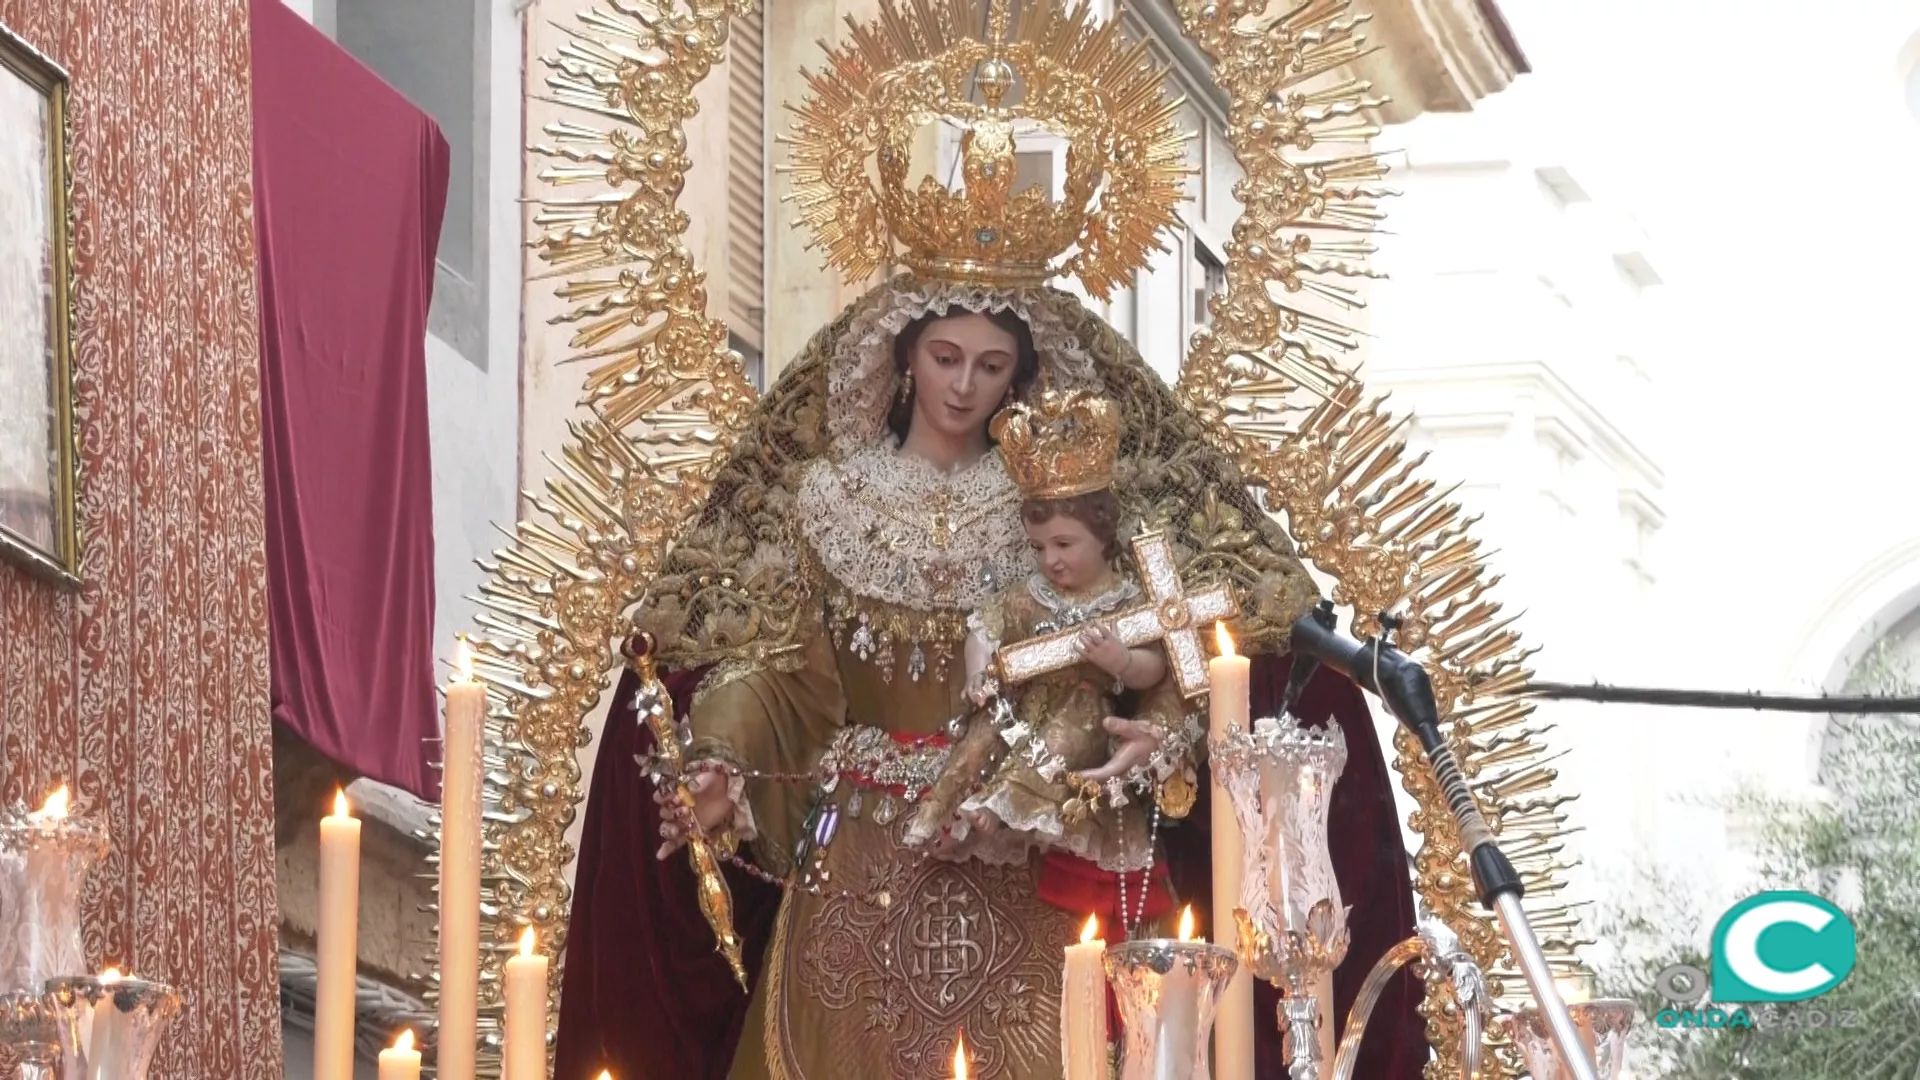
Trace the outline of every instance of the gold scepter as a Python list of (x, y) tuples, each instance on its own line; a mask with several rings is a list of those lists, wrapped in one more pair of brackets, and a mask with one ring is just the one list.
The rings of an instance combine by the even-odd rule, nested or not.
[(677, 802), (688, 823), (687, 847), (697, 881), (699, 907), (717, 938), (717, 947), (744, 992), (749, 988), (743, 961), (743, 945), (735, 929), (732, 896), (722, 873), (715, 843), (701, 831), (694, 813), (694, 800), (687, 783), (683, 747), (674, 718), (671, 697), (658, 678), (653, 662), (654, 640), (651, 634), (639, 633), (628, 639), (622, 650), (641, 682), (635, 698), (636, 711), (655, 737), (660, 782), (673, 783)]

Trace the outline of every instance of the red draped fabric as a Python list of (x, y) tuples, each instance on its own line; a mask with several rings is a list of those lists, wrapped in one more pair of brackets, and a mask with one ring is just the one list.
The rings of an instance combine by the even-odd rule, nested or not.
[(438, 736), (433, 664), (434, 570), (424, 335), (450, 164), (448, 144), (428, 117), (278, 0), (251, 0), (255, 220), (260, 296), (260, 349), (273, 717), (325, 754), (361, 774), (437, 800), (438, 779), (428, 767), (429, 740)]
[[(595, 766), (579, 858), (564, 977), (555, 1077), (592, 1077), (605, 1067), (627, 1080), (724, 1080), (739, 1040), (761, 1035), (743, 1032), (747, 1000), (714, 950), (713, 936), (697, 906), (694, 880), (686, 857), (656, 860), (659, 820), (648, 783), (633, 759), (652, 744), (632, 708), (635, 680), (629, 672), (619, 685)], [(1335, 977), (1335, 1005), (1342, 1020), (1367, 971), (1387, 949), (1413, 932), (1414, 911), (1407, 861), (1386, 764), (1363, 697), (1350, 681), (1323, 669), (1310, 682), (1299, 709), (1310, 722), (1340, 724), (1347, 738), (1350, 759), (1331, 801), (1329, 842), (1354, 936), (1347, 959)], [(1372, 1080), (1419, 1080), (1427, 1057), (1418, 983), (1403, 970), (1378, 1006), (1355, 1075)], [(1202, 774), (1202, 800), (1186, 821), (1166, 831), (1168, 870), (1180, 900), (1210, 911), (1211, 880), (1206, 777)], [(779, 894), (755, 879), (729, 871), (749, 971), (757, 972), (771, 932)], [(1252, 688), (1254, 716), (1277, 713), (1289, 666), (1287, 658), (1255, 657)], [(1278, 1024), (1262, 1023), (1256, 1070), (1260, 1079), (1286, 1076)], [(682, 711), (701, 671), (671, 675), (665, 681)], [(1277, 999), (1269, 986), (1256, 992), (1256, 1017), (1273, 1019)], [(1083, 892), (1060, 877), (1061, 895)]]

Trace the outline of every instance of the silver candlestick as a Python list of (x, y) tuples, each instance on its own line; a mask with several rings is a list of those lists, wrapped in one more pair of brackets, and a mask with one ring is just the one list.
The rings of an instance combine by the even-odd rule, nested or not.
[[(1600, 1080), (1615, 1080), (1620, 1074), (1627, 1056), (1627, 1040), (1635, 1015), (1633, 1002), (1623, 999), (1594, 999), (1568, 1002), (1566, 1006), (1582, 1049)], [(1549, 1025), (1540, 1008), (1530, 1005), (1504, 1018), (1509, 1034), (1520, 1050), (1529, 1074), (1537, 1080), (1574, 1080), (1576, 1073), (1566, 1063), (1552, 1039)]]
[(1463, 1023), (1459, 1077), (1471, 1078), (1479, 1074), (1484, 1049), (1483, 1029), (1492, 1004), (1484, 975), (1471, 956), (1464, 951), (1456, 934), (1440, 920), (1429, 915), (1421, 919), (1418, 934), (1388, 950), (1369, 973), (1354, 1000), (1333, 1067), (1333, 1080), (1353, 1080), (1359, 1052), (1372, 1013), (1389, 982), (1407, 963), (1419, 961), (1429, 973), (1444, 973)]
[(90, 819), (69, 815), (64, 786), (40, 810), (29, 812), (21, 805), (0, 810), (0, 993), (39, 995), (47, 979), (89, 971), (82, 948), (79, 900), (88, 871), (106, 852), (109, 843), (104, 828)]
[(18, 1080), (56, 1080), (56, 1067), (60, 1061), (56, 1021), (41, 996), (22, 992), (0, 994), (0, 1044), (9, 1048), (16, 1058)]
[(169, 986), (141, 979), (105, 976), (57, 978), (47, 984), (46, 1002), (58, 1019), (58, 1036), (66, 1068), (65, 1080), (143, 1080), (163, 1034), (182, 1004), (178, 993)]
[(1208, 1080), (1208, 1046), (1218, 1000), (1238, 966), (1231, 950), (1202, 941), (1148, 939), (1128, 942), (1109, 948), (1103, 961), (1109, 984), (1115, 993), (1125, 1028), (1120, 1080)]
[(1329, 1002), (1320, 1001), (1324, 982), (1345, 958), (1350, 935), (1326, 840), (1331, 793), (1348, 757), (1343, 733), (1338, 727), (1308, 728), (1263, 717), (1249, 734), (1231, 728), (1210, 747), (1213, 762), (1247, 840), (1240, 901), (1238, 909), (1240, 958), (1255, 975), (1285, 990), (1278, 1015), (1289, 1049), (1289, 1080), (1319, 1080), (1331, 1063), (1320, 1042)]

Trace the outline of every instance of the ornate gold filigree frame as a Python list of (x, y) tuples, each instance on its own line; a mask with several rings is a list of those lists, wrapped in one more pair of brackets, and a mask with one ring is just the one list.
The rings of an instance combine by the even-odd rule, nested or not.
[[(684, 245), (685, 120), (694, 112), (693, 88), (724, 54), (728, 14), (745, 12), (748, 0), (685, 0), (657, 5), (607, 0), (572, 25), (570, 43), (546, 61), (551, 98), (572, 110), (530, 151), (547, 161), (536, 248), (571, 305), (573, 357), (589, 362), (582, 416), (531, 518), (488, 566), (475, 669), (489, 687), (489, 811), (483, 889), (482, 1019), (498, 1025), (500, 966), (524, 924), (538, 927), (541, 946), (557, 957), (564, 947), (569, 908), (565, 830), (584, 797), (575, 752), (587, 737), (584, 720), (606, 690), (629, 609), (706, 496), (717, 466), (755, 399), (722, 324), (708, 317), (703, 276)], [(1567, 868), (1554, 859), (1565, 823), (1538, 727), (1528, 727), (1526, 651), (1496, 602), (1470, 524), (1403, 455), (1398, 425), (1337, 359), (1358, 341), (1338, 312), (1356, 305), (1385, 169), (1372, 150), (1369, 87), (1343, 74), (1365, 50), (1347, 0), (1312, 0), (1270, 17), (1264, 0), (1174, 0), (1185, 33), (1210, 55), (1230, 103), (1229, 137), (1246, 176), (1236, 190), (1245, 209), (1228, 247), (1228, 290), (1212, 302), (1213, 327), (1196, 335), (1178, 388), (1183, 404), (1205, 420), (1215, 443), (1233, 452), (1271, 510), (1285, 517), (1299, 552), (1336, 581), (1334, 599), (1356, 611), (1356, 628), (1372, 633), (1382, 612), (1401, 617), (1400, 645), (1427, 663), (1467, 776), (1537, 901), (1551, 898)], [(1419, 806), (1410, 823), (1422, 834), (1414, 885), (1429, 908), (1454, 928), (1499, 989), (1507, 969), (1498, 927), (1477, 906), (1454, 825), (1414, 743), (1402, 736), (1396, 766)], [(1425, 1013), (1438, 1056), (1428, 1076), (1456, 1076), (1461, 1023), (1442, 972), (1429, 979)], [(1572, 968), (1575, 922), (1567, 907), (1534, 908), (1551, 959)], [(1519, 1061), (1499, 1046), (1483, 1077), (1520, 1076)], [(495, 1046), (482, 1048), (482, 1068), (498, 1066)]]
[(43, 172), (50, 210), (48, 226), (49, 265), (52, 299), (49, 323), (48, 398), (45, 402), (0, 402), (0, 408), (48, 408), (51, 412), (50, 458), (53, 542), (51, 550), (0, 522), (0, 553), (39, 575), (70, 588), (80, 585), (80, 539), (78, 525), (79, 460), (75, 381), (76, 287), (76, 227), (68, 104), (70, 79), (63, 69), (0, 25), (0, 77), (20, 80), (48, 101), (47, 154)]

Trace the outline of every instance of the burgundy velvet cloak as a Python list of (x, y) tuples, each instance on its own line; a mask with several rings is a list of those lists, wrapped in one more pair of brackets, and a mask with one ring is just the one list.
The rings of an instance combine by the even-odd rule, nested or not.
[[(748, 1001), (714, 950), (713, 936), (698, 908), (691, 869), (684, 855), (658, 862), (659, 822), (648, 783), (633, 759), (653, 741), (632, 710), (636, 678), (628, 671), (620, 681), (594, 772), (579, 856), (564, 975), (555, 1080), (588, 1080), (605, 1067), (624, 1080), (724, 1080), (742, 1033)], [(1300, 713), (1313, 722), (1337, 721), (1345, 731), (1350, 760), (1333, 794), (1329, 841), (1344, 900), (1350, 905), (1351, 948), (1335, 979), (1338, 1030), (1367, 970), (1389, 947), (1413, 933), (1414, 913), (1408, 866), (1384, 758), (1362, 695), (1351, 682), (1324, 668), (1314, 676), (1302, 698)], [(1419, 1080), (1428, 1053), (1418, 1009), (1420, 986), (1405, 970), (1396, 977), (1377, 1009), (1355, 1074), (1368, 1080)], [(1199, 805), (1183, 824), (1162, 831), (1175, 888), (1198, 911), (1211, 910), (1208, 784), (1203, 773)], [(758, 973), (779, 902), (778, 890), (728, 869), (749, 972)], [(1257, 1077), (1279, 1079), (1286, 1075), (1274, 989), (1261, 983), (1256, 986)], [(1289, 666), (1288, 657), (1255, 657), (1252, 671), (1252, 715), (1277, 713)], [(668, 675), (666, 684), (682, 709), (701, 671)]]

